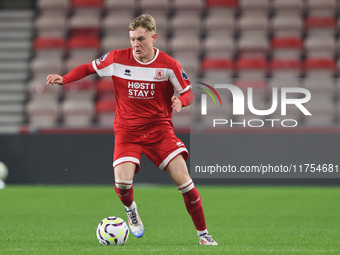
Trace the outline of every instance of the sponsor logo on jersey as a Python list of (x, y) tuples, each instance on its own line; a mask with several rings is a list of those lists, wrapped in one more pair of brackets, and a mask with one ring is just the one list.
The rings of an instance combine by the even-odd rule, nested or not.
[(177, 146), (180, 147), (185, 145), (181, 142), (177, 142)]
[(124, 74), (124, 75), (129, 76), (131, 76), (131, 70), (129, 69), (125, 69)]
[(100, 61), (103, 61), (107, 58), (108, 54), (107, 52), (105, 55), (104, 53), (104, 55), (100, 57)]
[(156, 72), (154, 79), (157, 80), (164, 80), (165, 78), (164, 70), (162, 69), (157, 69)]
[(129, 98), (142, 99), (149, 99), (154, 98), (155, 90), (155, 83), (139, 82), (130, 82), (129, 80), (128, 85), (128, 96)]
[(98, 59), (96, 61), (97, 66), (99, 66), (101, 63), (103, 61), (107, 58), (108, 54), (109, 53), (105, 54)]
[(188, 80), (188, 77), (183, 68), (181, 71), (183, 79), (186, 80)]

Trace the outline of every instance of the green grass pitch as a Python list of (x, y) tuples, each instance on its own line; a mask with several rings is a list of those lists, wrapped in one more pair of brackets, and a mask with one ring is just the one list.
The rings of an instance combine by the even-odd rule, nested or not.
[(276, 254), (340, 254), (340, 187), (248, 187), (198, 186), (201, 195), (209, 230), (215, 239), (219, 242), (219, 246), (213, 247), (199, 246), (194, 227), (186, 210), (181, 196), (174, 186), (135, 186), (135, 197), (145, 228), (145, 235), (138, 240), (131, 233), (125, 246), (103, 246), (97, 241), (95, 231), (101, 219), (108, 216), (119, 216), (126, 220), (125, 212), (112, 186), (21, 186), (9, 185), (0, 192), (0, 254), (133, 254)]

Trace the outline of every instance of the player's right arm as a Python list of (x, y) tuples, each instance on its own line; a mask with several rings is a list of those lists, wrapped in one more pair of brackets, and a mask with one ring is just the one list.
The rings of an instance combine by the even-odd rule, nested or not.
[(47, 77), (47, 85), (50, 84), (57, 84), (61, 85), (75, 81), (79, 80), (87, 76), (88, 75), (96, 73), (96, 72), (93, 67), (92, 62), (90, 63), (81, 65), (75, 68), (68, 73), (64, 76), (60, 76), (59, 74), (49, 74)]

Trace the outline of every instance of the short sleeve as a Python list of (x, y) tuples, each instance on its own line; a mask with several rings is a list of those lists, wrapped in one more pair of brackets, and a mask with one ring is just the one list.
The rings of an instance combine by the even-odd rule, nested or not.
[(100, 77), (111, 77), (113, 74), (114, 64), (113, 66), (114, 60), (114, 51), (112, 51), (110, 52), (105, 54), (99, 58), (91, 62), (94, 69)]

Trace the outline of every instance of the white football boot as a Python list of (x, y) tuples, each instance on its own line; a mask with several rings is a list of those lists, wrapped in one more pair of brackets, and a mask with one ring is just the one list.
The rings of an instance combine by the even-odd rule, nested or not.
[(212, 236), (207, 233), (205, 233), (199, 236), (199, 243), (202, 245), (211, 245), (215, 246), (219, 244), (214, 240), (213, 240)]
[(144, 227), (140, 217), (137, 210), (137, 206), (135, 202), (134, 201), (130, 207), (125, 207), (125, 212), (126, 210), (129, 226), (131, 231), (134, 236), (138, 238), (142, 237), (144, 234)]

